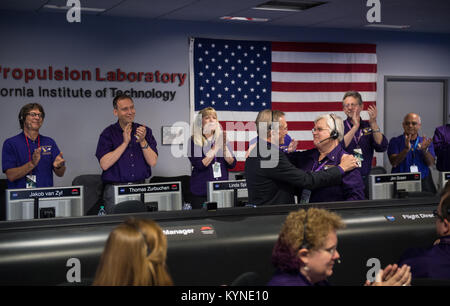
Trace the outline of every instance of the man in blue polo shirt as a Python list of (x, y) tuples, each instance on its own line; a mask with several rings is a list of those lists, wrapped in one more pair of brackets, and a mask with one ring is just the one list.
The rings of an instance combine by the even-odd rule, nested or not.
[(6, 140), (3, 145), (2, 154), (2, 168), (8, 179), (7, 183), (9, 189), (18, 188), (53, 187), (53, 172), (61, 178), (64, 174), (66, 169), (64, 160), (61, 152), (53, 139), (39, 134), (39, 131), (44, 121), (45, 113), (42, 106), (37, 103), (31, 103), (22, 107), (19, 113), (19, 120), (20, 126), (23, 131), (19, 134)]
[(409, 113), (404, 117), (403, 124), (404, 134), (390, 139), (387, 152), (392, 168), (392, 173), (419, 172), (421, 173), (422, 185), (422, 191), (436, 193), (436, 188), (432, 179), (431, 172), (429, 168), (435, 164), (435, 154), (431, 138), (423, 137), (419, 136), (419, 131), (421, 128), (421, 120), (419, 115), (414, 113)]
[(126, 95), (121, 95), (114, 98), (113, 103), (113, 113), (119, 119), (116, 123), (109, 126), (101, 133), (98, 143), (96, 153), (97, 158), (103, 171), (102, 175), (102, 179), (105, 185), (104, 194), (105, 208), (107, 213), (112, 213), (114, 205), (113, 200), (113, 185), (117, 184), (140, 183), (144, 183), (146, 178), (151, 177), (151, 167), (156, 166), (158, 155), (156, 141), (150, 128), (133, 122), (136, 113), (132, 99)]

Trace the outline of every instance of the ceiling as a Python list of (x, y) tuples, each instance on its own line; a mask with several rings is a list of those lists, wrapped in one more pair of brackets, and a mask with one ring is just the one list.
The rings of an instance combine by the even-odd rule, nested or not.
[[(82, 7), (99, 8), (107, 9), (101, 13), (94, 13), (82, 12), (82, 14), (89, 14), (124, 17), (169, 20), (202, 21), (223, 23), (227, 22), (240, 23), (245, 21), (224, 21), (219, 18), (223, 16), (238, 16), (256, 18), (268, 18), (267, 24), (280, 26), (303, 27), (341, 28), (352, 29), (369, 29), (366, 17), (367, 12), (370, 8), (365, 5), (373, 0), (319, 0), (327, 3), (320, 6), (314, 7), (305, 11), (295, 12), (256, 10), (255, 6), (268, 1), (269, 0), (80, 0)], [(409, 25), (409, 28), (396, 31), (415, 32), (450, 33), (450, 0), (379, 0), (381, 4), (381, 25)], [(67, 10), (50, 10), (43, 6), (47, 4), (61, 6), (65, 6), (68, 0), (1, 0), (0, 5), (0, 10), (34, 11), (38, 14), (51, 11), (58, 12), (67, 12)], [(314, 0), (283, 0), (293, 2), (310, 2)], [(373, 30), (387, 30), (382, 28), (369, 28)]]

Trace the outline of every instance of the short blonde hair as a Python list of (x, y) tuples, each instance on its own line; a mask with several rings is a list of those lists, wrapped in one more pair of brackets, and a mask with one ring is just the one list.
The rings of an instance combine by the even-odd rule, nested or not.
[[(272, 253), (272, 262), (275, 267), (282, 271), (290, 272), (298, 272), (300, 268), (300, 263), (297, 254), (301, 247), (307, 244), (309, 249), (314, 250), (322, 248), (326, 241), (328, 235), (331, 231), (344, 228), (345, 226), (340, 216), (325, 209), (311, 208), (306, 211), (303, 209), (290, 213), (282, 226), (279, 236)], [(303, 223), (307, 220), (306, 225)]]
[(143, 286), (154, 285), (159, 286), (174, 285), (166, 267), (167, 243), (166, 237), (156, 222), (148, 219), (138, 219), (130, 218), (116, 227), (110, 234), (101, 257), (93, 285), (102, 286)]

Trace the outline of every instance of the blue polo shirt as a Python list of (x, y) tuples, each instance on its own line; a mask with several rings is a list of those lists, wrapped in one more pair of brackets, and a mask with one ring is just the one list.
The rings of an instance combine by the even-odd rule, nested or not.
[[(422, 179), (426, 178), (429, 174), (430, 171), (428, 166), (426, 165), (423, 151), (415, 149), (413, 150), (416, 140), (411, 141), (411, 149), (408, 153), (403, 161), (396, 167), (392, 167), (391, 173), (401, 173), (410, 172), (410, 166), (414, 164), (418, 167), (419, 172), (421, 172)], [(389, 156), (393, 154), (399, 154), (405, 147), (405, 138), (404, 134), (397, 137), (393, 137), (389, 142), (387, 153)], [(434, 158), (435, 154), (432, 142), (427, 148)], [(423, 137), (418, 136), (418, 143), (422, 142)]]
[[(28, 145), (24, 134), (23, 132), (15, 136), (7, 139), (6, 139), (3, 145), (2, 152), (2, 167), (4, 174), (8, 169), (20, 167), (29, 162), (32, 157), (34, 151), (40, 144), (41, 148), (41, 157), (37, 166), (33, 169), (31, 174), (36, 176), (36, 187), (53, 187), (53, 163), (56, 157), (60, 154), (60, 150), (52, 138), (41, 135), (34, 141), (28, 138)], [(8, 189), (19, 188), (26, 188), (26, 176), (11, 182), (8, 179)]]
[[(134, 136), (136, 133), (136, 129), (141, 125), (137, 123), (132, 123), (131, 140), (127, 148), (123, 153), (117, 162), (108, 169), (102, 173), (102, 180), (106, 183), (125, 183), (141, 181), (151, 176), (151, 167), (147, 164), (140, 144)], [(118, 121), (116, 123), (109, 126), (101, 133), (97, 146), (96, 155), (98, 161), (106, 154), (114, 150), (123, 143), (123, 131)], [(145, 138), (150, 148), (157, 154), (158, 154), (156, 141), (150, 128), (146, 127), (146, 134)]]

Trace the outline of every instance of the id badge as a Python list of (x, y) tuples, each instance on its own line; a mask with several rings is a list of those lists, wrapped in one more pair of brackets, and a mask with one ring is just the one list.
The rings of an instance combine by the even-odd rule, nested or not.
[(411, 173), (415, 172), (419, 172), (418, 167), (417, 165), (411, 165), (410, 167), (410, 171)]
[(362, 152), (362, 149), (361, 148), (357, 148), (353, 150), (354, 154), (353, 154), (356, 159), (358, 167), (362, 167), (362, 161), (364, 160)]
[(26, 188), (36, 188), (36, 175), (27, 175), (26, 178)]
[(220, 163), (217, 162), (213, 164), (213, 174), (214, 178), (220, 178), (222, 176), (221, 172), (221, 168)]
[(301, 195), (300, 202), (300, 204), (305, 204), (309, 203), (310, 198), (311, 194), (311, 190), (307, 189), (303, 189), (303, 191)]

